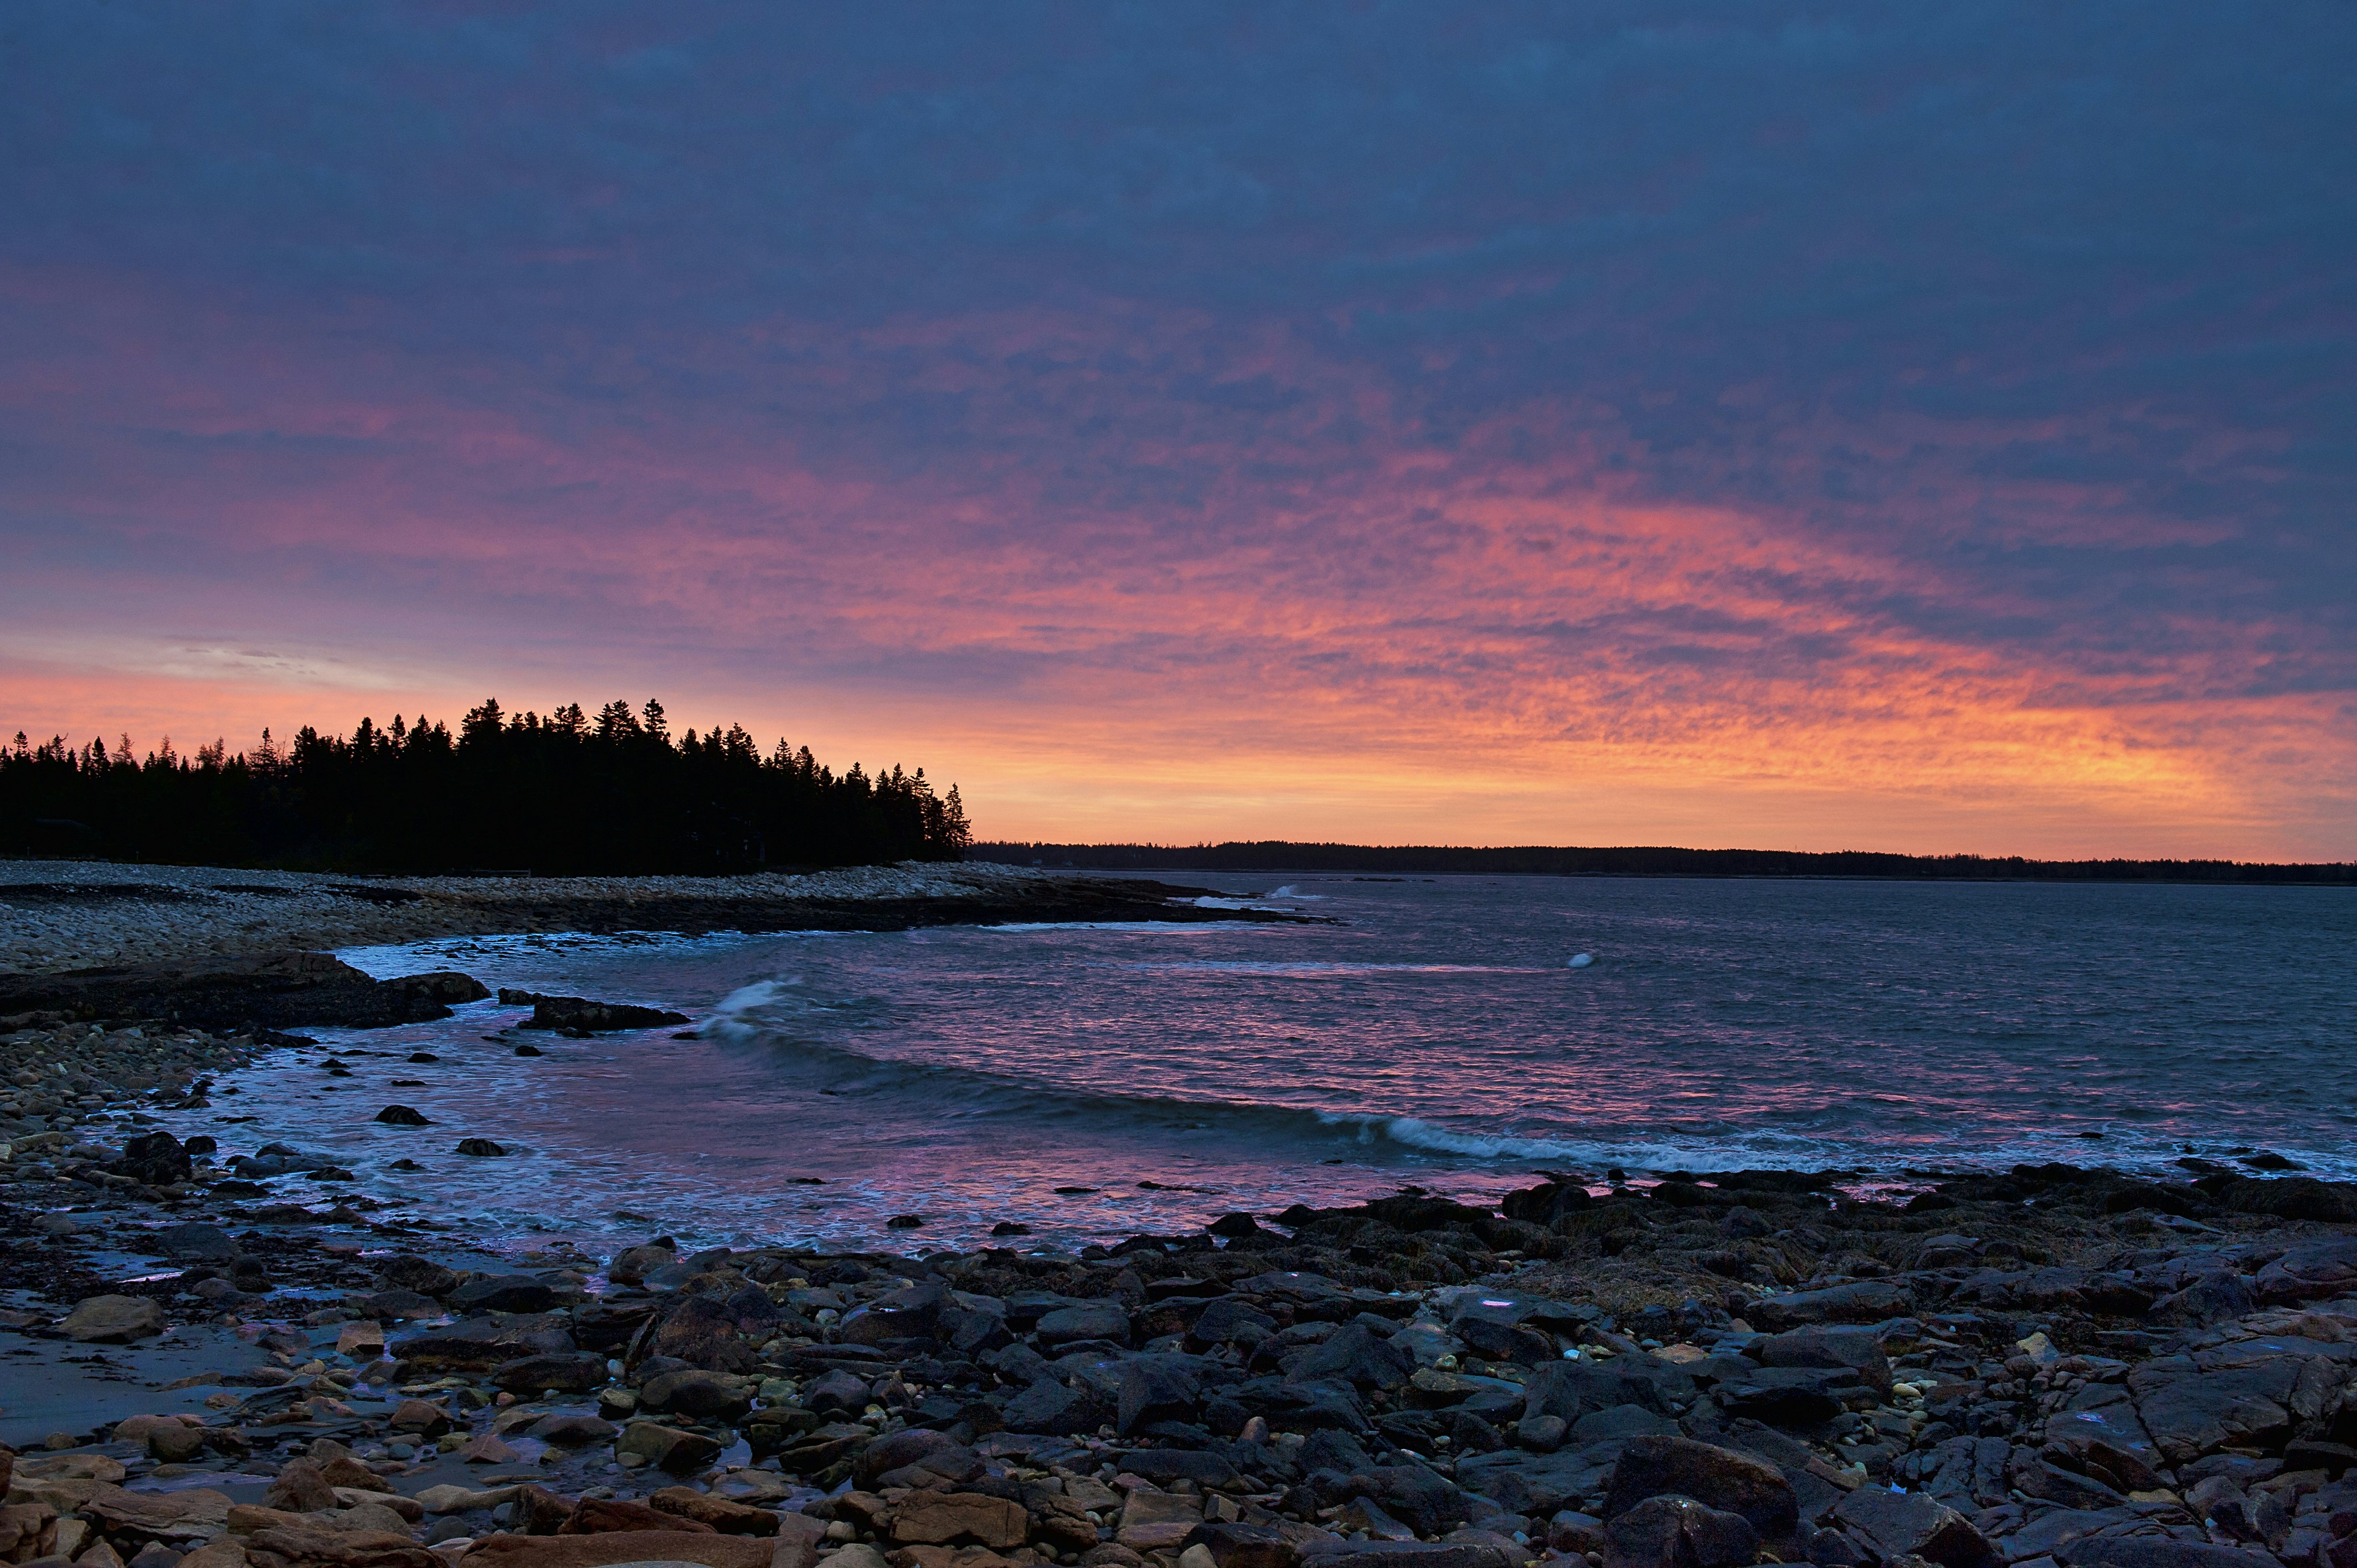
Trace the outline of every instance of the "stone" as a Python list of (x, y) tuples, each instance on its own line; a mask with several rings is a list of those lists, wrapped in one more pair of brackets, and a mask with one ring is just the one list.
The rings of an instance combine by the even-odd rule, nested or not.
[(500, 1363), (490, 1369), (490, 1380), (500, 1390), (527, 1397), (551, 1391), (575, 1394), (591, 1392), (609, 1380), (605, 1358), (580, 1353), (558, 1353), (524, 1357)]
[(2306, 1366), (2302, 1358), (2279, 1353), (2239, 1365), (2221, 1365), (2206, 1371), (2186, 1356), (2158, 1358), (2134, 1368), (2126, 1380), (2141, 1422), (2161, 1455), (2171, 1464), (2182, 1464), (2225, 1447), (2276, 1448), (2291, 1435), (2292, 1416), (2288, 1408)]
[(1846, 1370), (1855, 1373), (1858, 1382), (1882, 1395), (1889, 1395), (1893, 1386), (1892, 1369), (1875, 1335), (1866, 1328), (1813, 1325), (1770, 1336), (1754, 1348), (1765, 1367)]
[(1660, 1495), (1620, 1513), (1605, 1526), (1605, 1568), (1749, 1568), (1759, 1551), (1759, 1534), (1743, 1516), (1709, 1508), (1689, 1498)]
[(81, 1343), (125, 1344), (161, 1334), (167, 1325), (161, 1306), (149, 1297), (105, 1294), (80, 1300), (59, 1326), (67, 1337)]
[(759, 1537), (774, 1537), (780, 1533), (780, 1515), (766, 1509), (751, 1506), (682, 1487), (661, 1487), (646, 1499), (654, 1510), (707, 1527), (719, 1533)]
[(459, 1155), (473, 1157), (504, 1157), (509, 1152), (504, 1146), (490, 1139), (476, 1136), (470, 1136), (460, 1141), (456, 1146), (455, 1152)]
[(842, 1369), (834, 1369), (812, 1380), (802, 1388), (802, 1402), (808, 1408), (821, 1413), (838, 1412), (856, 1415), (863, 1411), (870, 1401), (869, 1386), (866, 1380)]
[(1745, 1518), (1762, 1540), (1770, 1543), (1790, 1540), (1798, 1524), (1798, 1506), (1792, 1486), (1776, 1467), (1749, 1455), (1685, 1438), (1656, 1436), (1631, 1439), (1619, 1458), (1601, 1515), (1608, 1521), (1649, 1498), (1674, 1493)]
[(2063, 1542), (2052, 1555), (2067, 1568), (2274, 1568), (2273, 1558), (2224, 1546), (2162, 1538), (2090, 1536)]
[(1150, 1422), (1189, 1419), (1200, 1395), (1202, 1380), (1200, 1366), (1192, 1358), (1164, 1355), (1133, 1357), (1122, 1364), (1116, 1397), (1115, 1431), (1124, 1436)]
[(931, 1283), (892, 1292), (845, 1316), (840, 1326), (841, 1339), (853, 1344), (881, 1345), (896, 1339), (932, 1338), (952, 1299), (948, 1286), (939, 1283)]
[(1505, 1451), (1460, 1458), (1456, 1466), (1458, 1486), (1490, 1498), (1511, 1511), (1544, 1517), (1579, 1504), (1602, 1489), (1611, 1470), (1611, 1447), (1606, 1446), (1595, 1451), (1566, 1450), (1545, 1455)]
[(1300, 1553), (1283, 1531), (1270, 1525), (1242, 1522), (1207, 1521), (1190, 1532), (1186, 1539), (1185, 1552), (1202, 1551), (1216, 1568), (1295, 1568)]
[[(672, 1530), (679, 1530), (700, 1533), (717, 1533), (713, 1526), (654, 1508), (651, 1503), (625, 1498), (585, 1497), (576, 1501), (554, 1533), (567, 1535)], [(539, 1490), (527, 1487), (526, 1496)]]
[[(680, 1529), (619, 1531), (569, 1536), (529, 1536), (500, 1533), (477, 1541), (463, 1560), (472, 1568), (603, 1568), (620, 1563), (694, 1563), (705, 1568), (771, 1568), (776, 1544), (768, 1541)], [(430, 1568), (445, 1568), (439, 1559)]]
[(1044, 1377), (1008, 1401), (1001, 1413), (1006, 1428), (1013, 1431), (1068, 1436), (1092, 1433), (1102, 1423), (1103, 1406), (1085, 1392)]
[(512, 1500), (518, 1490), (514, 1485), (479, 1490), (452, 1484), (445, 1484), (427, 1487), (416, 1494), (415, 1499), (427, 1514), (443, 1515), (498, 1508)]
[(881, 1436), (862, 1452), (853, 1469), (854, 1485), (864, 1490), (874, 1490), (879, 1477), (919, 1464), (929, 1455), (961, 1446), (944, 1433), (923, 1427), (912, 1427)]
[(432, 1125), (431, 1122), (414, 1107), (398, 1104), (390, 1104), (382, 1109), (373, 1119), (377, 1122), (392, 1126), (418, 1127)]
[(984, 1494), (928, 1491), (911, 1494), (901, 1501), (891, 1525), (891, 1539), (898, 1544), (943, 1544), (968, 1541), (997, 1551), (1023, 1544), (1028, 1533), (1028, 1517), (1021, 1503)]
[(1129, 1493), (1114, 1537), (1120, 1544), (1140, 1552), (1177, 1548), (1203, 1520), (1202, 1498), (1139, 1490)]
[(546, 1312), (554, 1303), (554, 1293), (551, 1286), (528, 1275), (487, 1275), (472, 1279), (447, 1293), (447, 1303), (454, 1310), (466, 1313), (490, 1312), (526, 1314)]
[(654, 1412), (683, 1415), (695, 1419), (717, 1419), (733, 1423), (751, 1409), (751, 1396), (739, 1383), (697, 1368), (662, 1373), (647, 1380), (639, 1391), (641, 1408)]
[(656, 1467), (676, 1474), (686, 1473), (709, 1464), (721, 1454), (722, 1445), (711, 1437), (662, 1425), (650, 1421), (632, 1421), (616, 1444), (616, 1455), (640, 1457)]
[(2004, 1560), (1980, 1530), (1960, 1513), (1924, 1496), (1867, 1486), (1850, 1493), (1834, 1509), (1834, 1518), (1852, 1537), (1861, 1540), (1885, 1558), (1913, 1555), (1947, 1568), (1999, 1568)]
[(2341, 1235), (2305, 1242), (2288, 1249), (2282, 1256), (2261, 1270), (2252, 1283), (2259, 1297), (2269, 1302), (2294, 1303), (2357, 1291), (2357, 1236)]
[(1288, 1367), (1287, 1379), (1303, 1382), (1339, 1378), (1359, 1387), (1390, 1391), (1405, 1387), (1417, 1369), (1407, 1352), (1377, 1337), (1363, 1324), (1353, 1322), (1342, 1326)]
[(392, 1431), (415, 1436), (432, 1438), (448, 1431), (451, 1423), (447, 1412), (425, 1401), (413, 1398), (402, 1401), (388, 1419), (388, 1425)]
[[(1678, 1435), (1680, 1429), (1674, 1420), (1632, 1403), (1589, 1412), (1578, 1418), (1570, 1430), (1572, 1441), (1579, 1445), (1643, 1435)], [(1559, 1422), (1559, 1418), (1544, 1416), (1527, 1419)]]
[(299, 1457), (284, 1464), (261, 1502), (264, 1508), (296, 1513), (337, 1509), (339, 1502), (318, 1463)]
[(1514, 1440), (1520, 1447), (1540, 1454), (1552, 1454), (1562, 1446), (1569, 1432), (1567, 1424), (1561, 1417), (1549, 1414), (1539, 1414), (1523, 1418), (1514, 1424)]
[(576, 1412), (560, 1412), (544, 1417), (526, 1429), (528, 1436), (562, 1447), (577, 1447), (610, 1441), (619, 1430), (613, 1423), (596, 1415)]
[(177, 1261), (199, 1262), (224, 1262), (238, 1256), (239, 1249), (233, 1239), (219, 1227), (198, 1220), (160, 1228), (153, 1236), (156, 1250), (163, 1255)]
[(1127, 1314), (1118, 1305), (1109, 1302), (1093, 1302), (1059, 1308), (1042, 1315), (1035, 1328), (1035, 1337), (1043, 1347), (1090, 1340), (1108, 1340), (1117, 1344), (1126, 1344), (1130, 1337), (1130, 1323)]
[(1912, 1300), (1901, 1286), (1886, 1281), (1864, 1281), (1784, 1295), (1764, 1297), (1751, 1304), (1744, 1315), (1757, 1328), (1775, 1332), (1818, 1323), (1874, 1323), (1905, 1315), (1912, 1309)]
[(440, 1296), (457, 1286), (458, 1279), (455, 1272), (446, 1266), (416, 1255), (404, 1253), (386, 1259), (378, 1265), (377, 1277), (387, 1288), (414, 1292), (428, 1296)]

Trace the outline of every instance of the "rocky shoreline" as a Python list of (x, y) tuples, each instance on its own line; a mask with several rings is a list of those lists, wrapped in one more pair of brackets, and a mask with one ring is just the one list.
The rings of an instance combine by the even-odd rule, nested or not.
[[(1141, 1236), (1082, 1251), (826, 1254), (789, 1248), (690, 1252), (659, 1237), (600, 1260), (565, 1252), (504, 1257), (324, 1191), (298, 1152), (176, 1141), (152, 1120), (268, 1042), (190, 1030), (16, 1018), (0, 1040), (10, 1139), (1, 1185), (0, 1423), (19, 1445), (0, 1529), (9, 1561), (115, 1568), (442, 1568), (457, 1562), (561, 1568), (663, 1560), (722, 1568), (984, 1568), (1051, 1563), (1108, 1568), (1730, 1568), (1772, 1560), (1836, 1568), (2357, 1568), (2357, 1192), (2338, 1184), (2201, 1168), (2169, 1183), (2057, 1165), (1954, 1177), (1898, 1203), (1849, 1195), (1839, 1173), (1735, 1172), (1531, 1179), (1490, 1208), (1405, 1193), (1351, 1208), (1223, 1216), (1189, 1236)], [(73, 1419), (29, 1429), (17, 1402), (74, 1377)]]
[[(966, 1252), (689, 1250), (659, 1235), (600, 1258), (436, 1228), (341, 1187), (353, 1174), (292, 1146), (169, 1133), (161, 1120), (208, 1107), (215, 1075), (290, 1043), (285, 1028), (435, 1016), (484, 990), (456, 972), (380, 982), (319, 953), (9, 976), (0, 991), (0, 1433), (10, 1439), (0, 1556), (48, 1568), (592, 1568), (642, 1562), (745, 1568), (1742, 1568), (1768, 1561), (1852, 1568), (2357, 1568), (2357, 1187), (2191, 1160), (2168, 1181), (2056, 1165), (1932, 1178), (1892, 1197), (1840, 1172), (1590, 1172), (1501, 1176), (1494, 1205), (1445, 1200), (1414, 1189), (1351, 1208), (1217, 1216), (1196, 1230), (1060, 1251), (1022, 1243)], [(508, 993), (540, 1028), (570, 1033), (683, 1021), (580, 998)], [(1033, 879), (964, 902), (1142, 897)], [(904, 894), (867, 887), (863, 918)], [(575, 929), (603, 890), (564, 906)]]
[[(55, 974), (93, 967), (189, 968), (269, 952), (405, 943), (454, 936), (551, 932), (761, 932), (796, 930), (897, 930), (933, 925), (1091, 921), (1304, 921), (1305, 916), (1195, 902), (1211, 891), (1124, 877), (1090, 876), (980, 864), (909, 864), (791, 875), (554, 878), (511, 876), (379, 878), (104, 863), (0, 860), (0, 977)], [(0, 999), (0, 1014), (27, 1009)]]

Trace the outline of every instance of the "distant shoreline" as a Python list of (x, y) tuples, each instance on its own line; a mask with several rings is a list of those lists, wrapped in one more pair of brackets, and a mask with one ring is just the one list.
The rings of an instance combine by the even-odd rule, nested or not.
[(754, 875), (379, 877), (86, 861), (0, 860), (0, 974), (54, 974), (90, 967), (186, 964), (264, 953), (398, 944), (450, 937), (549, 932), (754, 933), (795, 930), (893, 930), (941, 925), (1089, 921), (1292, 921), (1305, 917), (1195, 904), (1207, 889), (983, 865), (919, 863)]
[(1190, 846), (987, 843), (972, 845), (967, 864), (986, 863), (1046, 869), (1334, 875), (1481, 875), (1923, 881), (2357, 886), (2357, 863), (2244, 863), (2219, 860), (2048, 860), (1971, 855), (1921, 856), (1862, 852), (1792, 852), (1747, 849), (1706, 850), (1661, 846), (1600, 847), (1525, 847), (1377, 846), (1259, 840)]

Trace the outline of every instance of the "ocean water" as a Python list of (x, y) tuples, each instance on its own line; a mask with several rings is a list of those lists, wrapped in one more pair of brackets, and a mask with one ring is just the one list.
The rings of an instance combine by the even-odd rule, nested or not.
[[(316, 1031), (355, 1076), (328, 1077), (320, 1051), (286, 1051), (224, 1079), (211, 1109), (178, 1119), (239, 1153), (273, 1139), (335, 1156), (373, 1197), (522, 1244), (565, 1237), (593, 1245), (662, 1230), (696, 1243), (810, 1240), (906, 1250), (976, 1244), (1000, 1221), (1029, 1228), (1012, 1246), (1062, 1246), (1193, 1228), (1221, 1212), (1352, 1199), (1401, 1188), (1492, 1197), (1544, 1173), (1846, 1166), (1868, 1187), (2033, 1159), (2159, 1169), (2188, 1153), (2223, 1161), (2268, 1149), (2329, 1176), (2357, 1176), (2357, 895), (2336, 889), (1607, 879), (1195, 876), (1231, 899), (1321, 917), (1318, 925), (1008, 927), (884, 934), (467, 939), (345, 953), (379, 975), (459, 966), (488, 983), (676, 1006), (697, 1026), (576, 1040), (500, 1032), (525, 1015), (487, 1001), (441, 1023), (382, 1031)], [(424, 1110), (434, 1126), (394, 1130), (368, 1120), (394, 1101)], [(490, 1160), (453, 1153), (458, 1137), (490, 1136), (511, 1152)], [(333, 1189), (290, 1176), (277, 1186), (297, 1196)]]

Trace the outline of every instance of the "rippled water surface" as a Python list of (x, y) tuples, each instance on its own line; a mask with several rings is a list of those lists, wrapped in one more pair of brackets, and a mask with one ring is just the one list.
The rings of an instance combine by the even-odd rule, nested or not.
[[(1006, 1220), (1054, 1245), (1191, 1226), (1218, 1212), (1421, 1187), (1495, 1194), (1531, 1172), (1843, 1165), (1886, 1175), (2046, 1158), (2132, 1165), (2269, 1148), (2325, 1172), (2357, 1176), (2357, 896), (2335, 889), (1481, 878), (1209, 878), (1224, 893), (1331, 918), (1335, 924), (1015, 928), (757, 938), (463, 940), (346, 954), (379, 974), (457, 965), (490, 983), (674, 1005), (698, 1020), (694, 1038), (656, 1031), (578, 1041), (497, 1033), (523, 1011), (479, 1003), (440, 1025), (322, 1034), (357, 1075), (330, 1079), (313, 1053), (288, 1053), (240, 1074), (211, 1112), (253, 1122), (189, 1122), (237, 1151), (273, 1137), (343, 1158), (370, 1190), (531, 1235), (636, 1234), (968, 1244)], [(436, 1125), (404, 1132), (366, 1120), (390, 1100), (419, 1106)], [(496, 1163), (453, 1155), (457, 1137), (482, 1134), (512, 1149)]]

